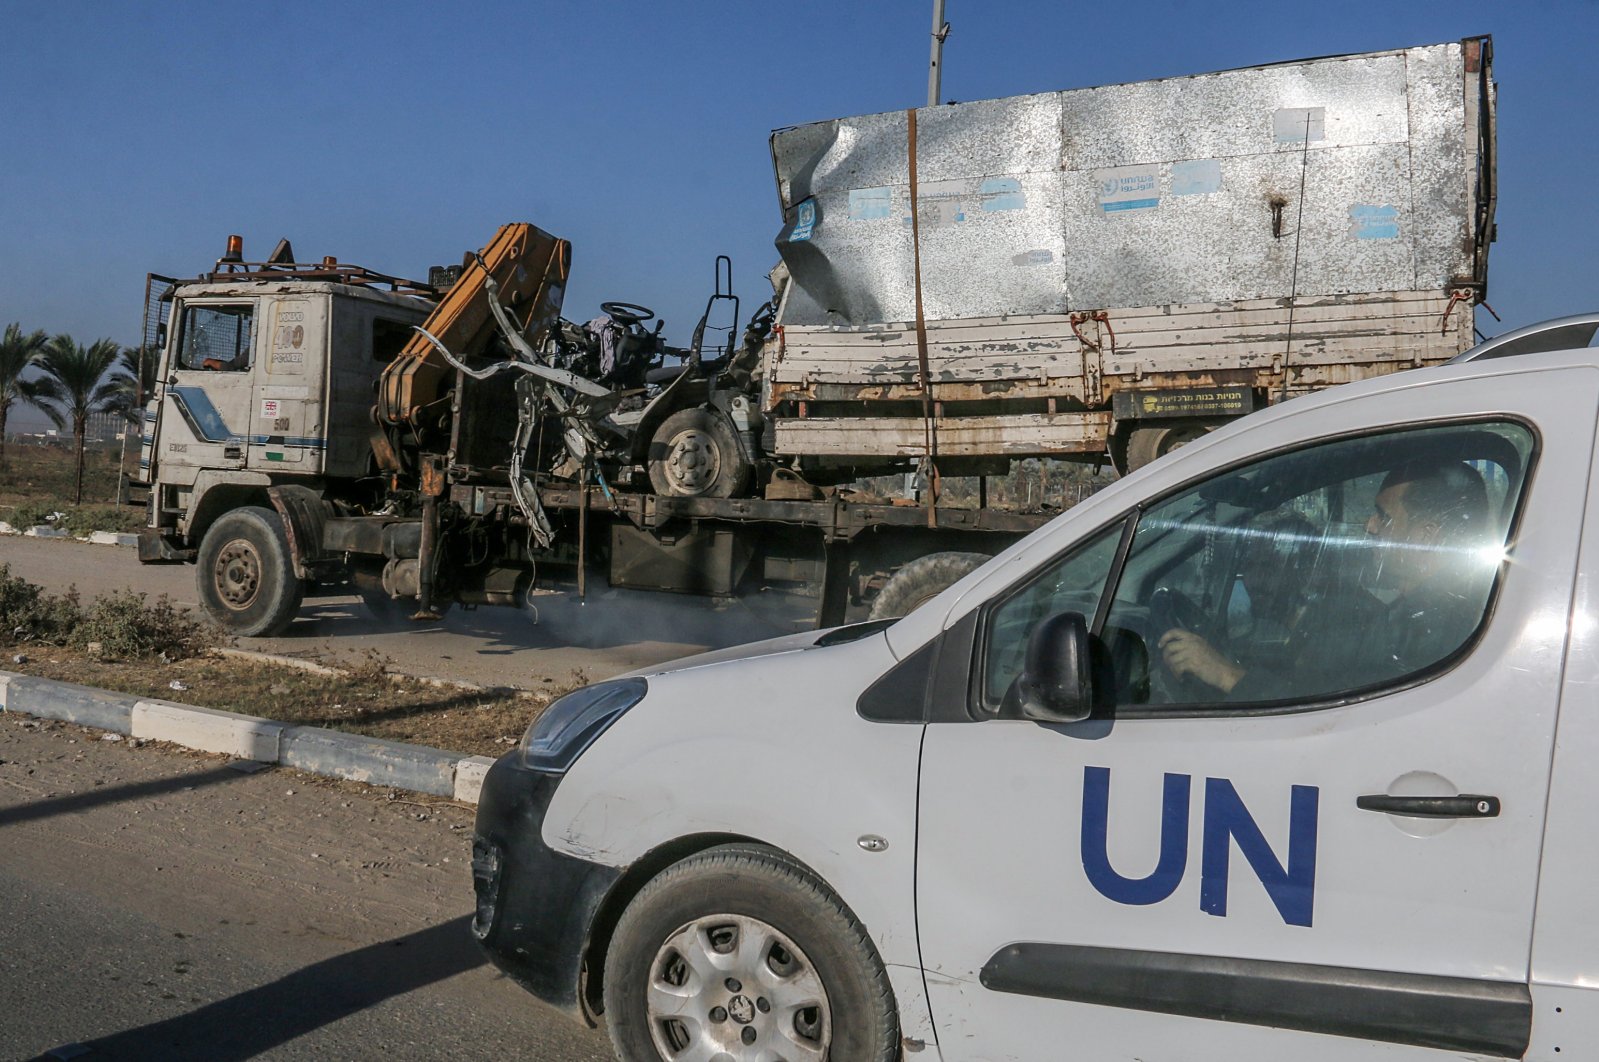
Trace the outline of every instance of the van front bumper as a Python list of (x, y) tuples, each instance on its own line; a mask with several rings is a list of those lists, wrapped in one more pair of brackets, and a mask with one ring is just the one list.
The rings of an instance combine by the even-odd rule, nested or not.
[(511, 752), (497, 761), (485, 778), (478, 805), (471, 863), (477, 906), (471, 929), (494, 965), (541, 1000), (589, 1026), (596, 1024), (583, 998), (591, 931), (597, 911), (623, 871), (553, 851), (542, 839), (542, 827), (552, 798), (564, 776), (530, 770), (522, 766), (519, 752)]

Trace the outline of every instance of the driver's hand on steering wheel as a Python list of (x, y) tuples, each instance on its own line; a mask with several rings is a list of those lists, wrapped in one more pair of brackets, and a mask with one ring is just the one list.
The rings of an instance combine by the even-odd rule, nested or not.
[(1175, 627), (1162, 635), (1158, 642), (1164, 664), (1171, 673), (1178, 678), (1189, 676), (1223, 693), (1229, 693), (1243, 677), (1245, 671), (1218, 651), (1199, 634)]

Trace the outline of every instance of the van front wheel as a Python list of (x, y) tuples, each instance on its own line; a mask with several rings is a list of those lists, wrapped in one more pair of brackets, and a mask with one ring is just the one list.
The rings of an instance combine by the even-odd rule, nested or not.
[(898, 1017), (887, 975), (867, 933), (840, 899), (806, 868), (776, 850), (750, 845), (727, 845), (708, 850), (671, 866), (641, 890), (619, 921), (605, 961), (604, 996), (606, 1022), (619, 1057), (626, 1062), (655, 1062), (680, 1058), (853, 1060), (889, 1062), (900, 1052)]

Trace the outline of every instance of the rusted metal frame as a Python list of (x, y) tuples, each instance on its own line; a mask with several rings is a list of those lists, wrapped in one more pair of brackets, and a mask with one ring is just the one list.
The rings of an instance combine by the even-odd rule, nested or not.
[[(624, 516), (642, 528), (654, 528), (676, 519), (713, 520), (731, 523), (767, 523), (819, 528), (827, 539), (853, 538), (861, 532), (879, 526), (908, 527), (927, 526), (923, 507), (860, 503), (836, 499), (816, 501), (753, 499), (678, 498), (656, 495), (615, 495), (612, 502), (590, 492), (586, 499), (576, 487), (544, 487), (540, 489), (540, 502), (548, 509), (566, 510), (588, 508)], [(1025, 533), (1040, 526), (1054, 515), (981, 509), (977, 510), (938, 507), (936, 529)]]
[(912, 107), (907, 113), (909, 193), (913, 258), (915, 321), (919, 373), (922, 397), (929, 499), (927, 518), (928, 526), (936, 526), (935, 514), (940, 488), (937, 460), (937, 437), (936, 408), (932, 394), (926, 323), (924, 309), (919, 227), (917, 147), (917, 112)]
[(1290, 361), (1293, 352), (1292, 342), (1294, 319), (1298, 293), (1297, 288), (1303, 227), (1303, 214), (1308, 165), (1312, 111), (1307, 109), (1302, 153), (1294, 247), (1288, 308), (1287, 330), (1282, 364), (1281, 397), (1286, 400), (1291, 378)]
[(415, 620), (437, 620), (442, 617), (433, 607), (434, 580), (439, 540), (439, 500), (447, 488), (443, 459), (436, 455), (425, 455), (421, 466), (420, 486), (422, 497), (422, 523), (418, 565), (419, 590), (417, 611), (411, 618)]
[(1492, 37), (1467, 38), (1463, 43), (1465, 71), (1477, 75), (1478, 168), (1474, 191), (1474, 211), (1476, 223), (1474, 236), (1473, 277), (1478, 301), (1486, 304), (1488, 246), (1492, 239), (1493, 225), (1497, 204), (1497, 152), (1494, 98), (1492, 78)]
[(580, 473), (578, 489), (580, 496), (578, 507), (577, 576), (577, 590), (580, 603), (586, 600), (586, 566), (587, 528), (590, 493), (587, 480), (588, 465), (586, 461)]
[(852, 543), (846, 539), (826, 539), (824, 543), (822, 592), (818, 607), (816, 625), (818, 629), (840, 626), (846, 622), (849, 599), (849, 590)]
[[(1038, 382), (1035, 372), (1025, 377), (997, 378), (967, 382), (933, 383), (932, 394), (935, 402), (943, 408), (943, 417), (960, 415), (947, 407), (967, 403), (1031, 400), (1046, 401), (1050, 399), (1086, 406), (1076, 388)], [(919, 386), (906, 384), (848, 383), (819, 382), (806, 385), (775, 385), (767, 411), (782, 415), (781, 405), (788, 402), (907, 402), (920, 400), (922, 392)]]
[(387, 284), (394, 292), (435, 297), (439, 294), (437, 289), (426, 283), (380, 273), (360, 266), (287, 263), (232, 263), (230, 268), (222, 268), (218, 267), (198, 279), (214, 283), (243, 280), (266, 281), (304, 280), (337, 282), (358, 286)]
[[(973, 510), (939, 507), (936, 529), (942, 530), (1025, 533), (1040, 527), (1056, 514), (1010, 512), (984, 509)], [(844, 520), (840, 530), (851, 537), (869, 528), (886, 526), (907, 527), (924, 526), (921, 510), (904, 506), (869, 505), (846, 503), (843, 514)]]

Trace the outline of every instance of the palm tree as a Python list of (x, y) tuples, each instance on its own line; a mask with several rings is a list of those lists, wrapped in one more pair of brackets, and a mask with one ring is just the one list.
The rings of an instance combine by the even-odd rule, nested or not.
[(115, 399), (106, 406), (107, 411), (122, 415), (132, 423), (142, 425), (145, 405), (153, 392), (160, 351), (150, 345), (123, 348), (115, 364), (118, 375), (112, 378), (118, 383), (119, 389)]
[(119, 357), (120, 347), (110, 339), (102, 339), (87, 347), (76, 343), (68, 335), (58, 335), (51, 340), (37, 362), (42, 374), (33, 384), (34, 393), (31, 399), (59, 429), (64, 429), (70, 419), (76, 455), (76, 491), (74, 505), (81, 504), (84, 464), (85, 432), (89, 416), (115, 407), (119, 395), (125, 395), (129, 386), (123, 373), (107, 374)]
[(22, 374), (38, 358), (49, 339), (42, 330), (26, 335), (22, 333), (19, 323), (11, 323), (5, 329), (0, 342), (0, 463), (4, 462), (4, 444), (7, 419), (14, 402), (31, 400), (33, 382), (22, 379)]

